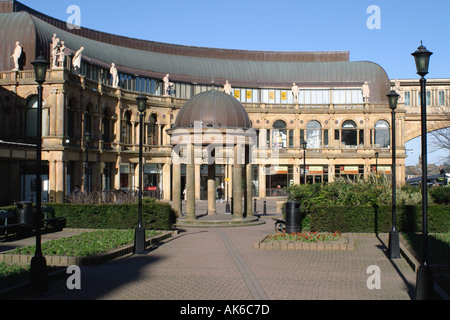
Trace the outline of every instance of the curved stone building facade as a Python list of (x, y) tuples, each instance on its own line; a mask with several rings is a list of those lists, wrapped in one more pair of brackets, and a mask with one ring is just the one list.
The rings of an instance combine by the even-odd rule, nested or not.
[[(69, 30), (65, 23), (29, 8), (16, 1), (0, 1), (0, 138), (2, 171), (9, 171), (3, 178), (21, 183), (1, 199), (2, 204), (32, 197), (33, 147), (35, 141), (36, 87), (31, 63), (40, 52), (51, 62), (44, 88), (44, 102), (43, 119), (44, 201), (65, 202), (77, 186), (86, 191), (136, 190), (138, 178), (139, 113), (136, 106), (136, 97), (144, 93), (148, 99), (144, 127), (144, 186), (149, 195), (168, 201), (172, 198), (172, 146), (169, 131), (178, 127), (190, 127), (192, 120), (179, 109), (189, 101), (191, 113), (201, 113), (203, 106), (196, 104), (196, 95), (213, 90), (226, 92), (228, 98), (207, 111), (201, 125), (214, 127), (233, 122), (237, 128), (254, 129), (256, 135), (251, 165), (253, 197), (284, 196), (286, 187), (292, 184), (331, 182), (337, 177), (366, 178), (375, 170), (390, 173), (391, 163), (390, 129), (391, 115), (386, 96), (392, 85), (383, 67), (371, 62), (349, 61), (349, 52), (299, 52), (253, 51), (191, 47), (133, 39), (82, 28)], [(405, 144), (404, 133), (405, 110), (400, 103), (397, 113), (398, 181), (404, 181)], [(200, 156), (195, 164), (195, 198), (206, 199), (207, 163)], [(233, 165), (225, 156), (216, 160), (215, 184), (225, 186), (226, 194), (233, 191), (227, 184)], [(13, 54), (17, 41), (23, 47), (19, 70), (14, 70)], [(185, 186), (185, 169), (182, 165), (179, 186)], [(300, 147), (303, 140), (307, 142), (306, 152)], [(86, 133), (91, 134), (91, 141), (86, 144)], [(81, 52), (81, 60), (77, 59), (77, 53)]]

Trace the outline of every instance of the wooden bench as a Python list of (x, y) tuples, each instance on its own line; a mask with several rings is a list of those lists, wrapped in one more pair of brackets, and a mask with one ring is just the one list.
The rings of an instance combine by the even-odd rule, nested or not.
[(285, 232), (286, 226), (286, 222), (284, 218), (280, 217), (274, 217), (271, 219), (275, 220), (275, 230), (279, 232)]
[(44, 206), (41, 207), (41, 212), (44, 216), (43, 215), (42, 223), (44, 228), (48, 228), (49, 226), (53, 228), (60, 229), (64, 228), (66, 223), (66, 219), (62, 217), (55, 217), (54, 209), (50, 207)]
[(25, 225), (18, 223), (14, 222), (16, 218), (14, 213), (4, 210), (0, 210), (0, 235), (4, 235), (6, 237), (11, 234), (17, 234), (20, 230), (21, 227)]

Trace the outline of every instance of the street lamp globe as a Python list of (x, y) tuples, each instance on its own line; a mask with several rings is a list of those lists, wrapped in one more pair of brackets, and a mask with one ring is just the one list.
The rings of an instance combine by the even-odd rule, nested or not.
[(89, 131), (86, 131), (84, 135), (85, 141), (87, 144), (90, 143), (91, 139), (91, 135)]
[(413, 55), (415, 60), (417, 72), (417, 74), (421, 76), (422, 77), (428, 74), (429, 61), (430, 57), (433, 53), (429, 51), (423, 46), (421, 41), (421, 44), (415, 52), (410, 55)]
[(301, 148), (305, 150), (307, 147), (307, 142), (304, 140), (302, 140), (301, 143)]
[(144, 112), (146, 108), (146, 104), (148, 99), (147, 98), (145, 95), (141, 94), (136, 98), (137, 104), (137, 108), (140, 113)]
[(34, 68), (35, 74), (35, 80), (38, 84), (42, 84), (45, 82), (46, 78), (46, 74), (49, 63), (43, 56), (39, 56), (35, 61), (31, 62)]
[(393, 110), (395, 110), (397, 108), (397, 104), (399, 95), (395, 90), (393, 90), (388, 94), (387, 95), (389, 103), (389, 107)]

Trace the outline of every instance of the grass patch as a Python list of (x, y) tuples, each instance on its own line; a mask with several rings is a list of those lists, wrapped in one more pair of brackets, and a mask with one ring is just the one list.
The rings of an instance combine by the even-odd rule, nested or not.
[[(443, 233), (432, 233), (428, 234), (428, 259), (431, 264), (443, 264), (450, 265), (450, 232)], [(415, 257), (419, 261), (421, 261), (422, 253), (422, 233), (403, 233), (403, 236), (406, 241), (411, 252)]]
[[(98, 231), (86, 232), (75, 236), (48, 241), (42, 244), (42, 249), (43, 255), (71, 256), (76, 257), (88, 257), (103, 253), (131, 242), (134, 240), (135, 230), (96, 230)], [(16, 254), (33, 255), (35, 252), (35, 245), (27, 246), (26, 247), (18, 248), (8, 252), (10, 254)], [(146, 237), (150, 237), (159, 234), (160, 231), (146, 230)]]
[(9, 265), (0, 261), (0, 290), (29, 279), (29, 273), (30, 267), (29, 265), (25, 266), (20, 265), (16, 264)]
[[(43, 255), (57, 255), (64, 256), (87, 257), (103, 253), (127, 244), (134, 241), (135, 230), (96, 230), (98, 231), (86, 232), (75, 236), (48, 241), (42, 244), (42, 249)], [(0, 290), (25, 281), (29, 280), (30, 265), (8, 264), (0, 262)], [(16, 254), (35, 255), (35, 245), (23, 247), (6, 252), (9, 254)], [(146, 238), (160, 234), (160, 231), (146, 230)], [(49, 272), (57, 267), (47, 266)]]

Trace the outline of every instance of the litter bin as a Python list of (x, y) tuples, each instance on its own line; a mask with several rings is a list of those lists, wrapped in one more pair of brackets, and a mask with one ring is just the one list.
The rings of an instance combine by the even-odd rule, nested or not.
[(300, 202), (298, 201), (288, 201), (287, 200), (285, 210), (286, 208), (286, 232), (289, 233), (294, 233), (301, 232), (302, 230), (302, 222), (300, 208)]
[(24, 201), (22, 202), (18, 202), (17, 205), (17, 221), (19, 224), (32, 225), (33, 223), (34, 210), (32, 204), (33, 203), (28, 201)]

